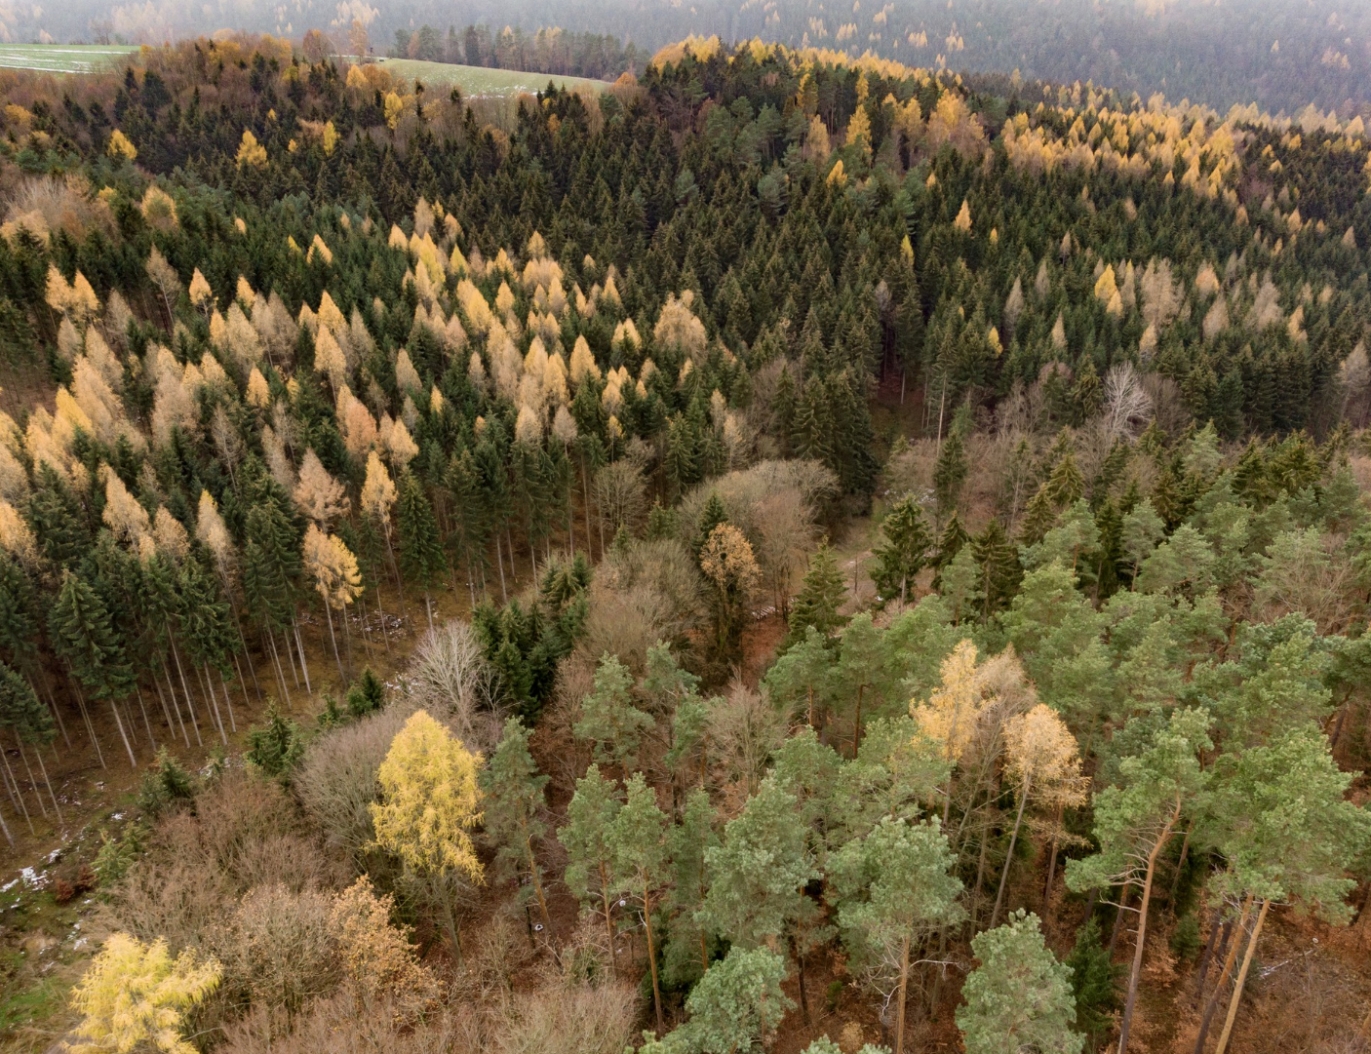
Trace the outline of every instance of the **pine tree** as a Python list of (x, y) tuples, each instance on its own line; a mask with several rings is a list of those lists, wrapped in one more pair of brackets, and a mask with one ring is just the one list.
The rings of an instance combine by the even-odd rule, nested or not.
[(659, 891), (669, 878), (667, 837), (670, 825), (667, 818), (657, 806), (654, 792), (641, 773), (635, 773), (627, 785), (626, 801), (615, 817), (609, 832), (608, 842), (613, 858), (615, 875), (641, 907), (656, 1021), (659, 1032), (664, 1028), (663, 1006), (658, 971), (658, 951), (654, 915), (659, 903)]
[(847, 842), (830, 860), (830, 874), (839, 927), (845, 943), (875, 979), (878, 987), (891, 996), (895, 1010), (895, 1050), (904, 1049), (905, 1010), (912, 953), (925, 936), (940, 926), (958, 922), (964, 913), (956, 901), (963, 888), (960, 880), (950, 873), (956, 860), (936, 819), (916, 825), (886, 816), (864, 837)]
[(563, 880), (585, 910), (592, 902), (603, 919), (616, 973), (618, 968), (614, 906), (618, 898), (612, 832), (621, 805), (614, 783), (602, 777), (598, 766), (591, 764), (585, 776), (576, 780), (576, 789), (568, 806), (566, 824), (558, 829), (557, 837), (569, 857)]
[(542, 918), (542, 925), (550, 934), (551, 922), (544, 888), (543, 871), (538, 859), (537, 845), (547, 833), (542, 814), (545, 807), (544, 792), (550, 777), (540, 774), (529, 750), (530, 730), (515, 716), (506, 721), (502, 737), (486, 768), (481, 772), (480, 781), (486, 804), (484, 819), (485, 830), (499, 847), (497, 858), (500, 863), (513, 867), (521, 880), (526, 877)]
[(970, 973), (962, 990), (967, 1005), (958, 1008), (955, 1019), (964, 1036), (966, 1054), (1015, 1054), (1027, 1050), (1049, 1054), (1080, 1054), (1085, 1037), (1071, 1030), (1076, 1016), (1072, 994), (1070, 969), (1057, 961), (1043, 940), (1038, 916), (1020, 911), (1010, 917), (1004, 926), (984, 931), (972, 940), (972, 949), (980, 964)]

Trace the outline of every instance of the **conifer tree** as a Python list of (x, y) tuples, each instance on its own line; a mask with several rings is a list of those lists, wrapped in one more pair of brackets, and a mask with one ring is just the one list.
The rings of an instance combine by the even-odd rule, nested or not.
[(1027, 1049), (1046, 1054), (1080, 1054), (1085, 1037), (1071, 1030), (1076, 1015), (1072, 995), (1069, 967), (1059, 963), (1043, 941), (1038, 916), (1018, 911), (1002, 926), (984, 931), (972, 940), (972, 949), (980, 964), (970, 973), (962, 990), (966, 1005), (958, 1008), (955, 1019), (963, 1035), (967, 1054), (1016, 1054)]
[(486, 803), (484, 822), (486, 831), (499, 845), (498, 859), (526, 878), (547, 932), (551, 934), (551, 922), (537, 846), (547, 831), (541, 816), (545, 806), (544, 791), (550, 777), (540, 774), (529, 750), (530, 730), (515, 716), (506, 721), (501, 739), (487, 766), (480, 773), (480, 783)]
[(477, 779), (482, 760), (422, 709), (411, 716), (394, 740), (377, 774), (382, 799), (370, 806), (378, 845), (396, 855), (408, 869), (429, 882), (430, 895), (438, 901), (453, 948), (461, 952), (453, 904), (455, 883), (482, 883), (485, 874), (469, 832), (482, 820), (482, 793)]
[(1126, 1054), (1133, 1011), (1136, 1004), (1147, 933), (1148, 913), (1159, 859), (1181, 822), (1184, 813), (1204, 790), (1209, 778), (1201, 769), (1197, 754), (1214, 746), (1208, 736), (1210, 718), (1198, 710), (1176, 710), (1141, 752), (1120, 761), (1121, 785), (1107, 787), (1095, 795), (1095, 829), (1101, 851), (1087, 858), (1067, 862), (1067, 884), (1073, 891), (1117, 885), (1141, 887), (1138, 930), (1120, 1031), (1120, 1054)]
[(641, 908), (656, 1019), (659, 1032), (665, 1026), (657, 960), (658, 954), (654, 914), (659, 905), (659, 890), (669, 879), (668, 841), (669, 821), (657, 805), (654, 791), (648, 786), (642, 773), (635, 773), (628, 783), (625, 803), (613, 820), (608, 840), (614, 863), (614, 874)]
[(430, 629), (433, 625), (431, 592), (446, 571), (446, 560), (434, 514), (423, 487), (413, 473), (408, 470), (401, 476), (397, 509), (401, 567), (407, 577), (424, 587), (426, 607)]
[(652, 726), (652, 716), (635, 707), (632, 696), (632, 679), (628, 670), (616, 656), (606, 654), (602, 657), (595, 673), (594, 688), (581, 702), (581, 719), (574, 725), (574, 733), (578, 738), (592, 741), (597, 761), (613, 763), (622, 767), (637, 754), (642, 733)]
[(113, 933), (72, 993), (72, 1005), (83, 1017), (75, 1032), (79, 1038), (72, 1049), (83, 1054), (97, 1054), (110, 1050), (134, 1050), (146, 1044), (165, 1054), (193, 1054), (196, 1048), (182, 1037), (185, 1013), (216, 990), (222, 975), (221, 965), (212, 958), (201, 960), (189, 949), (173, 959), (163, 938), (146, 945), (124, 932)]
[(707, 850), (704, 857), (709, 886), (703, 904), (703, 917), (715, 931), (739, 947), (753, 947), (772, 943), (799, 914), (805, 885), (818, 875), (803, 826), (794, 822), (798, 800), (771, 776), (767, 778), (739, 815), (725, 826), (722, 844)]
[(127, 661), (123, 644), (114, 627), (109, 611), (99, 596), (82, 578), (68, 570), (64, 571), (57, 597), (49, 614), (50, 634), (54, 647), (82, 688), (94, 696), (108, 700), (132, 767), (138, 767), (116, 703), (133, 691), (134, 674)]
[(884, 818), (864, 837), (847, 842), (829, 861), (839, 927), (847, 944), (879, 989), (892, 995), (896, 1014), (894, 1050), (904, 1050), (905, 1011), (912, 954), (920, 941), (937, 927), (957, 922), (963, 914), (957, 899), (962, 890), (961, 883), (951, 872), (955, 859), (937, 820), (912, 826), (903, 819)]
[(617, 946), (614, 907), (618, 894), (612, 833), (621, 806), (614, 783), (601, 776), (598, 766), (591, 763), (585, 775), (577, 780), (575, 792), (568, 806), (566, 824), (558, 829), (557, 837), (569, 857), (563, 880), (584, 908), (593, 903), (596, 911), (603, 918), (614, 968), (618, 970)]
[(873, 551), (874, 565), (871, 572), (872, 578), (883, 597), (892, 597), (898, 593), (902, 605), (907, 602), (910, 585), (924, 565), (933, 540), (921, 511), (911, 496), (894, 505), (882, 523), (883, 541)]
[(808, 628), (812, 627), (827, 639), (844, 623), (838, 610), (847, 594), (836, 556), (825, 539), (811, 558), (810, 565), (791, 608), (787, 646), (802, 640)]

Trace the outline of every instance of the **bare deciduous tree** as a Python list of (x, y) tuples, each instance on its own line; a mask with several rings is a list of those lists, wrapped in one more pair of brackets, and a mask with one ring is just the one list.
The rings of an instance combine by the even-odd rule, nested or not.
[(428, 632), (420, 643), (406, 671), (410, 693), (419, 705), (442, 717), (467, 747), (489, 753), (499, 740), (500, 716), (496, 711), (496, 672), (486, 660), (476, 633), (468, 623), (454, 620)]

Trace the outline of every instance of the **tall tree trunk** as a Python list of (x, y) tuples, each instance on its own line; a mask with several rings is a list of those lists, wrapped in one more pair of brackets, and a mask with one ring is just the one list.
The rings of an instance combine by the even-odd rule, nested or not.
[(73, 697), (77, 700), (78, 708), (102, 769), (108, 768), (104, 758), (81, 688), (73, 677), (68, 676), (67, 681)]
[(330, 637), (340, 678), (345, 686), (347, 682), (337, 645), (335, 632), (331, 616), (331, 606), (326, 601), (324, 605), (330, 633)]
[(39, 787), (26, 753), (23, 748), (23, 742), (16, 731), (16, 743), (20, 757), (25, 769), (30, 787), (34, 794), (44, 818), (48, 819), (48, 811), (40, 793)]
[(1026, 780), (1021, 795), (1020, 805), (1017, 814), (1006, 859), (1003, 868), (996, 899), (989, 924), (989, 929), (994, 929), (997, 925), (1007, 885), (1007, 881), (1014, 856), (1017, 840), (1030, 790), (1030, 780)]
[(302, 639), (297, 618), (293, 613), (292, 618), (292, 627), (297, 650), (300, 660), (301, 669), (305, 679), (306, 692), (312, 697), (312, 692), (306, 654), (303, 648)]
[(1257, 945), (1263, 925), (1271, 904), (1270, 899), (1264, 899), (1247, 946), (1238, 976), (1235, 982), (1224, 1026), (1219, 1039), (1215, 1054), (1225, 1054), (1242, 996), (1245, 983)]
[(210, 715), (214, 725), (220, 733), (222, 743), (227, 747), (227, 737), (217, 703), (217, 694), (213, 688), (212, 682), (208, 677), (208, 670), (203, 665), (195, 670), (201, 687), (208, 697), (210, 704)]
[(196, 715), (193, 696), (188, 686), (174, 636), (169, 633), (168, 637), (175, 662), (182, 685), (187, 704), (187, 708), (192, 720), (192, 726), (196, 736), (197, 745), (203, 748), (203, 742), (200, 732)]
[[(1216, 982), (1215, 989), (1205, 1008), (1195, 1046), (1195, 1054), (1203, 1054), (1208, 1032), (1229, 976), (1231, 972), (1251, 908), (1254, 899), (1250, 895), (1244, 902), (1239, 918), (1233, 929), (1234, 938), (1229, 944), (1222, 968)], [(1225, 940), (1229, 939), (1226, 933)]]
[(655, 946), (651, 920), (650, 888), (645, 886), (643, 893), (644, 901), (644, 917), (647, 952), (653, 989), (654, 1004), (658, 1036), (664, 1032), (664, 1021), (656, 958)]
[[(71, 741), (57, 705), (45, 670), (43, 670), (40, 663), (38, 680), (42, 687), (44, 696), (67, 746), (71, 748)], [(29, 681), (30, 687), (34, 688), (34, 678), (26, 672), (26, 677)]]
[(619, 972), (616, 941), (612, 915), (612, 899), (609, 893), (608, 870), (605, 863), (601, 861), (599, 865), (601, 898), (604, 918), (606, 924), (612, 963), (612, 967), (617, 979)]
[(502, 603), (508, 604), (508, 599), (503, 561), (501, 553), (501, 543), (499, 532), (495, 531), (495, 539), (497, 551), (497, 564), (499, 569), (501, 586), (502, 599)]
[(345, 649), (348, 656), (347, 668), (349, 682), (354, 678), (354, 664), (350, 633), (350, 622), (346, 605), (344, 605), (341, 615), (341, 620), (344, 624), (345, 634)]
[(15, 848), (15, 843), (11, 832), (3, 816), (3, 812), (0, 810), (0, 833), (3, 833), (6, 840), (11, 849)]
[(236, 716), (232, 704), (230, 692), (225, 676), (221, 669), (220, 676), (221, 686), (223, 690), (230, 721), (230, 729), (236, 733)]
[(40, 749), (35, 749), (42, 775), (57, 816), (59, 824), (65, 825), (65, 821), (62, 815), (59, 804), (52, 787), (51, 781), (42, 758), (42, 754)]
[(1164, 826), (1148, 856), (1140, 907), (1135, 950), (1130, 975), (1128, 992), (1120, 1028), (1119, 1054), (1126, 1054), (1132, 1018), (1136, 1003), (1145, 946), (1149, 906), (1158, 858), (1169, 838), (1180, 815), (1179, 803)]
[(32, 835), (36, 835), (36, 831), (26, 805), (23, 800), (22, 790), (14, 776), (9, 764), (6, 753), (3, 749), (0, 749), (0, 776), (3, 776), (7, 793), (16, 809), (24, 817)]
[(1211, 932), (1201, 955), (1195, 975), (1195, 1007), (1199, 1006), (1208, 972), (1212, 963), (1216, 947), (1220, 947), (1221, 955), (1220, 937), (1226, 938), (1227, 932), (1231, 927), (1231, 920), (1224, 920), (1217, 913), (1211, 927)]
[(865, 683), (860, 683), (858, 687), (855, 709), (854, 728), (853, 761), (857, 758), (860, 744), (862, 727), (861, 715)]
[(118, 730), (129, 757), (131, 767), (136, 771), (138, 766), (137, 761), (125, 730), (122, 719), (115, 701), (110, 698), (109, 703), (115, 718)]
[(1059, 805), (1057, 811), (1052, 837), (1046, 881), (1044, 886), (1043, 905), (1045, 912), (1050, 897), (1052, 888), (1054, 883), (1059, 841), (1059, 835), (1063, 814), (1063, 806)]
[(153, 733), (151, 727), (141, 687), (135, 679), (135, 688), (146, 731), (151, 748), (155, 754), (157, 748), (157, 744)]
[(287, 703), (288, 711), (293, 710), (293, 701), (286, 681), (284, 677), (284, 673), (274, 636), (274, 632), (268, 629), (266, 636), (269, 643), (273, 659), (274, 666), (283, 695)]
[(911, 939), (907, 934), (902, 941), (901, 949), (900, 972), (896, 1011), (896, 1028), (894, 1054), (903, 1054), (906, 1017), (907, 987), (908, 979)]

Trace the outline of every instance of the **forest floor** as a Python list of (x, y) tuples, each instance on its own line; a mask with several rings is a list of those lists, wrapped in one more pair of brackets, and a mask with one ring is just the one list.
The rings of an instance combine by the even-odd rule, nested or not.
[[(110, 710), (92, 709), (91, 718), (105, 766), (75, 718), (67, 716), (70, 747), (59, 736), (42, 754), (62, 816), (60, 822), (48, 798), (45, 813), (39, 809), (41, 781), (29, 782), (20, 752), (7, 742), (6, 757), (23, 791), (32, 826), (26, 823), (7, 795), (0, 802), (16, 845), (0, 845), (0, 1054), (47, 1051), (73, 1022), (64, 1000), (99, 942), (87, 934), (99, 908), (84, 873), (100, 849), (104, 833), (116, 837), (137, 817), (136, 800), (139, 787), (155, 756), (135, 700), (129, 708), (135, 721), (129, 731), (138, 766), (132, 767)], [(258, 701), (250, 671), (245, 667), (246, 691), (235, 681), (229, 685), (234, 697), (236, 732), (225, 723), (226, 744), (201, 708), (199, 743), (192, 734), (189, 747), (176, 730), (169, 730), (155, 698), (148, 700), (153, 738), (190, 771), (203, 771), (217, 754), (234, 755), (245, 749), (247, 728), (264, 717), (268, 697), (281, 695), (271, 657), (250, 651), (264, 700)], [(402, 610), (393, 583), (381, 592), (391, 636), (388, 651), (374, 629), (369, 649), (354, 615), (353, 644), (354, 675), (368, 665), (390, 683), (428, 627), (422, 595), (408, 593)], [(326, 692), (341, 702), (347, 686), (338, 669), (325, 620), (317, 615), (302, 619), (301, 631), (313, 692), (286, 673), (291, 702), (285, 713), (307, 736), (315, 730)], [(469, 591), (446, 584), (433, 595), (434, 623), (471, 615)], [(379, 625), (374, 598), (370, 596), (369, 624)], [(341, 628), (337, 626), (344, 665), (347, 660)]]

